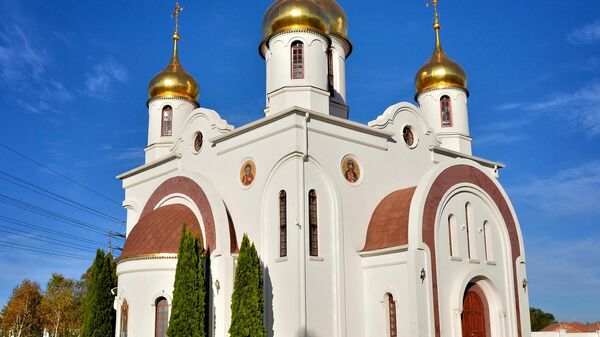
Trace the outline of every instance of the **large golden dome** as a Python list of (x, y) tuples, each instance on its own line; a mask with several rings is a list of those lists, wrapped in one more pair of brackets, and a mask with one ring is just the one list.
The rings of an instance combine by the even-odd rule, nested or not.
[(174, 45), (173, 54), (170, 62), (167, 67), (155, 76), (151, 81), (148, 89), (149, 99), (151, 100), (155, 98), (184, 98), (197, 103), (199, 95), (199, 87), (195, 79), (189, 74), (185, 70), (179, 61), (178, 55), (177, 44), (180, 36), (176, 33), (173, 35)]
[(300, 30), (304, 29), (317, 31), (325, 34), (329, 32), (329, 26), (330, 18), (328, 14), (320, 4), (315, 0), (278, 0), (271, 5), (263, 17), (262, 30), (265, 39), (279, 32), (289, 30)]
[(415, 82), (417, 93), (421, 93), (427, 90), (437, 88), (458, 88), (467, 89), (467, 75), (464, 69), (457, 63), (450, 59), (446, 53), (442, 49), (439, 30), (440, 30), (440, 25), (436, 23), (434, 27), (436, 35), (436, 45), (432, 56), (419, 70), (416, 75)]
[(264, 41), (278, 32), (294, 30), (311, 30), (326, 34), (331, 34), (342, 38), (350, 43), (348, 36), (348, 20), (346, 14), (341, 6), (334, 0), (276, 0), (269, 8), (263, 18), (262, 29)]

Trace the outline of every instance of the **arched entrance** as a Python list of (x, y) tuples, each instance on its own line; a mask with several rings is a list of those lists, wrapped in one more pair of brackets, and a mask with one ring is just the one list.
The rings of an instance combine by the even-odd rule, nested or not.
[(465, 293), (463, 301), (462, 319), (462, 337), (489, 337), (489, 320), (487, 306), (487, 300), (484, 293), (478, 286), (471, 284)]

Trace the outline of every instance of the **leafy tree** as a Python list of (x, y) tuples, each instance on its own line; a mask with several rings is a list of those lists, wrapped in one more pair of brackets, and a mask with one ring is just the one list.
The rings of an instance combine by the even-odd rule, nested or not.
[(204, 273), (202, 251), (202, 245), (199, 238), (186, 230), (184, 225), (180, 242), (174, 287), (172, 310), (167, 335), (171, 337), (204, 337), (208, 335), (205, 329), (205, 290)]
[(115, 318), (115, 312), (113, 308), (114, 297), (111, 292), (112, 288), (115, 286), (113, 277), (114, 271), (112, 263), (112, 257), (110, 255), (105, 255), (103, 251), (98, 250), (93, 264), (91, 270), (91, 278), (88, 285), (85, 301), (85, 310), (82, 337), (106, 337), (114, 334)]
[(46, 324), (46, 327), (52, 337), (65, 336), (73, 336), (77, 334), (78, 329), (74, 329), (74, 320), (77, 320), (76, 284), (75, 280), (65, 278), (63, 275), (54, 273), (48, 282), (42, 303), (42, 307)]
[(554, 315), (545, 312), (540, 309), (531, 307), (530, 310), (531, 327), (532, 331), (539, 331), (543, 329), (553, 323), (556, 323)]
[(3, 332), (15, 337), (41, 336), (43, 329), (43, 324), (41, 308), (42, 296), (39, 284), (25, 279), (20, 285), (14, 288), (11, 297), (2, 311), (2, 318)]
[(235, 275), (234, 288), (231, 306), (232, 314), (231, 325), (229, 331), (230, 337), (266, 337), (266, 330), (263, 319), (264, 311), (264, 294), (262, 270), (259, 257), (253, 243), (251, 244), (247, 235), (244, 235), (240, 251)]

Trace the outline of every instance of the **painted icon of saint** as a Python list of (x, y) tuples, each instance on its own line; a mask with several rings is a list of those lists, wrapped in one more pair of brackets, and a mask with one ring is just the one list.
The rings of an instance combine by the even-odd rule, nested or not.
[(346, 171), (344, 172), (344, 176), (347, 181), (351, 183), (353, 183), (357, 182), (359, 178), (359, 174), (356, 171), (356, 166), (354, 161), (352, 160), (348, 160), (346, 164)]
[(255, 178), (253, 171), (253, 166), (251, 162), (246, 162), (243, 167), (243, 171), (241, 177), (241, 181), (244, 186), (248, 186), (252, 184)]

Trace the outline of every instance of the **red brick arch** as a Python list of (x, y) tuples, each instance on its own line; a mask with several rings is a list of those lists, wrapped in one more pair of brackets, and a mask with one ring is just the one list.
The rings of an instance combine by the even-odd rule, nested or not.
[(435, 334), (436, 337), (440, 337), (440, 318), (438, 292), (436, 260), (435, 237), (435, 232), (437, 211), (443, 198), (447, 191), (457, 184), (465, 183), (469, 183), (477, 186), (487, 193), (496, 205), (500, 212), (508, 231), (510, 243), (514, 278), (514, 288), (516, 304), (518, 336), (522, 337), (519, 298), (519, 283), (517, 279), (517, 259), (521, 256), (520, 241), (516, 221), (512, 214), (510, 206), (497, 186), (485, 173), (471, 166), (465, 165), (459, 165), (446, 168), (436, 179), (432, 185), (427, 196), (425, 204), (422, 225), (422, 232), (423, 242), (428, 246), (431, 253), (432, 276)]
[(191, 179), (186, 177), (178, 176), (169, 179), (162, 183), (153, 193), (144, 207), (140, 218), (154, 210), (159, 202), (170, 195), (178, 193), (185, 195), (193, 201), (200, 211), (206, 233), (202, 233), (206, 238), (207, 250), (212, 251), (216, 250), (216, 236), (214, 216), (207, 197), (204, 191), (196, 182)]

